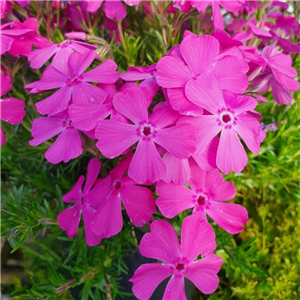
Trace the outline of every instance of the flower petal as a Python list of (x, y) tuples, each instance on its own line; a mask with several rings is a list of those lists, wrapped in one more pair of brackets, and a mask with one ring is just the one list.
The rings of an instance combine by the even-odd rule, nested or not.
[(195, 79), (191, 79), (187, 84), (185, 90), (186, 95), (189, 100), (195, 104), (205, 109), (213, 114), (218, 114), (219, 110), (225, 107), (223, 96), (220, 83), (216, 76), (209, 74), (203, 74), (199, 76)]
[(206, 213), (211, 217), (213, 221), (217, 223), (220, 227), (231, 234), (236, 234), (244, 230), (244, 226), (248, 220), (248, 214), (246, 209), (242, 206), (237, 204), (231, 203), (216, 202), (212, 201), (210, 205), (209, 209), (206, 209)]
[(223, 262), (222, 258), (214, 254), (199, 260), (190, 266), (188, 273), (186, 275), (187, 278), (194, 283), (197, 288), (204, 294), (210, 294), (214, 292), (217, 288), (219, 283), (219, 279), (217, 275), (221, 267)]
[(191, 262), (195, 260), (200, 254), (206, 256), (214, 252), (216, 248), (215, 234), (213, 229), (211, 225), (207, 222), (202, 220), (196, 213), (185, 218), (182, 224), (181, 233), (181, 242), (182, 252), (185, 257)]
[(91, 225), (92, 219), (95, 214), (96, 210), (90, 206), (88, 205), (86, 205), (83, 211), (83, 215), (85, 234), (86, 242), (88, 246), (95, 246), (101, 243), (101, 237), (95, 234), (91, 229)]
[(78, 227), (80, 222), (81, 216), (81, 209), (79, 204), (75, 204), (74, 206), (70, 207), (59, 213), (58, 218), (57, 220), (60, 227), (64, 230), (65, 230), (69, 238), (72, 238), (78, 235)]
[(166, 56), (162, 58), (161, 58), (157, 64), (156, 66), (157, 72), (154, 72), (157, 82), (161, 87), (168, 88), (174, 88), (185, 87), (185, 86), (189, 79), (190, 79), (194, 76), (189, 72), (174, 58), (170, 56)]
[(138, 144), (136, 151), (129, 167), (128, 173), (129, 177), (130, 177), (138, 183), (141, 184), (145, 183), (148, 179), (152, 184), (153, 183), (159, 180), (164, 176), (166, 171), (166, 167), (156, 148), (155, 143), (151, 140), (149, 141), (141, 139)]
[(121, 201), (118, 195), (110, 194), (99, 208), (95, 214), (92, 221), (91, 226), (92, 231), (103, 238), (108, 238), (117, 234), (121, 231), (123, 224), (123, 220), (121, 206)]
[(248, 160), (247, 155), (236, 133), (233, 129), (223, 129), (221, 133), (220, 141), (219, 146), (217, 152), (217, 158), (216, 162), (218, 167), (223, 173), (227, 175), (232, 169), (236, 173), (240, 173), (247, 164)]
[(215, 60), (219, 52), (220, 45), (217, 39), (212, 36), (204, 34), (200, 36), (194, 35), (190, 35), (183, 39), (180, 46), (180, 50), (183, 57), (190, 69), (194, 76), (197, 76), (203, 73), (208, 73), (212, 67)]
[(140, 243), (139, 249), (141, 254), (146, 257), (160, 260), (165, 262), (174, 263), (177, 259), (181, 257), (181, 252), (176, 232), (172, 226), (167, 221), (161, 220), (156, 220), (150, 225), (151, 232), (144, 235)]
[(84, 81), (101, 83), (106, 84), (108, 84), (115, 83), (119, 77), (119, 72), (116, 71), (117, 67), (117, 64), (113, 61), (111, 59), (107, 59), (98, 66), (90, 71), (87, 72), (82, 75)]
[(103, 155), (109, 158), (114, 158), (120, 155), (127, 149), (134, 144), (139, 140), (137, 133), (137, 127), (134, 125), (119, 122), (110, 120), (105, 120), (103, 121), (99, 121), (98, 125), (96, 129), (96, 136), (98, 140), (97, 146)]
[(84, 53), (75, 52), (71, 54), (68, 60), (68, 63), (69, 73), (71, 77), (78, 76), (82, 74), (91, 64), (93, 61), (95, 57), (95, 52), (91, 50)]
[(42, 67), (59, 49), (56, 44), (51, 46), (46, 48), (33, 50), (29, 55), (28, 59), (30, 63), (30, 67), (34, 69), (38, 69)]
[(159, 181), (156, 186), (156, 192), (159, 196), (156, 201), (156, 203), (160, 211), (165, 217), (169, 218), (173, 218), (180, 213), (184, 211), (194, 207), (195, 205), (193, 198), (194, 193), (186, 187), (182, 185), (176, 185), (172, 183), (166, 183), (162, 181)]
[(77, 202), (80, 200), (82, 193), (82, 186), (85, 179), (86, 178), (82, 175), (81, 175), (78, 180), (70, 191), (66, 194), (62, 198), (64, 202), (68, 203)]
[(107, 92), (100, 88), (91, 84), (85, 82), (81, 82), (78, 84), (73, 86), (73, 91), (72, 95), (73, 103), (80, 104), (87, 104), (85, 105), (94, 104), (102, 104), (106, 99), (108, 95)]
[(167, 285), (163, 296), (162, 300), (174, 300), (176, 299), (181, 300), (185, 300), (187, 299), (185, 294), (184, 281), (184, 277), (182, 276), (180, 277), (172, 276)]
[(44, 115), (48, 113), (48, 116), (52, 116), (67, 109), (72, 93), (72, 89), (69, 87), (65, 86), (60, 89), (45, 99), (36, 103), (36, 107), (39, 113)]
[(169, 266), (156, 263), (151, 263), (147, 264), (142, 264), (135, 272), (133, 277), (129, 281), (133, 283), (132, 290), (137, 299), (141, 299), (145, 300), (150, 298), (154, 291), (161, 282), (168, 277), (172, 275), (172, 271), (171, 271)]
[(14, 98), (6, 98), (0, 100), (1, 114), (1, 120), (13, 125), (18, 124), (20, 124), (25, 116), (25, 102), (22, 100)]
[(66, 163), (71, 159), (77, 158), (83, 151), (81, 139), (80, 135), (77, 129), (73, 128), (68, 128), (64, 130), (52, 145), (45, 153), (45, 157), (51, 164), (56, 164), (62, 161)]
[(147, 101), (141, 89), (137, 88), (129, 88), (126, 93), (119, 93), (114, 96), (113, 103), (114, 107), (117, 111), (137, 125), (142, 121), (148, 121), (148, 112), (147, 107), (148, 109)]
[(169, 128), (159, 129), (153, 139), (155, 142), (163, 147), (174, 156), (179, 159), (185, 159), (189, 157), (193, 154), (196, 149), (195, 147), (196, 137), (196, 131), (194, 127), (190, 124), (179, 124)]
[(120, 191), (121, 198), (125, 207), (127, 213), (133, 225), (140, 227), (144, 225), (152, 220), (152, 216), (156, 211), (155, 200), (151, 190), (146, 188), (132, 185), (128, 185), (122, 187)]
[(101, 167), (100, 163), (98, 159), (94, 158), (95, 159), (90, 160), (87, 170), (87, 175), (85, 185), (83, 190), (83, 194), (85, 194), (89, 192), (95, 182), (100, 171), (100, 167)]

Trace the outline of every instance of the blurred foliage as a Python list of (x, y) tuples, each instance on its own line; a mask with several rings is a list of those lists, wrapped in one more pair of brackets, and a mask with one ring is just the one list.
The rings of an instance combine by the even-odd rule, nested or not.
[[(149, 227), (134, 229), (125, 213), (123, 230), (119, 235), (101, 242), (100, 246), (90, 247), (85, 245), (83, 227), (80, 227), (78, 236), (73, 239), (67, 238), (56, 222), (57, 216), (66, 206), (62, 201), (62, 195), (68, 192), (81, 174), (85, 174), (88, 162), (93, 156), (86, 150), (81, 157), (66, 164), (52, 165), (44, 159), (44, 153), (51, 143), (51, 140), (37, 147), (30, 147), (27, 142), (32, 138), (30, 133), (32, 122), (38, 115), (33, 104), (41, 99), (41, 95), (30, 96), (23, 88), (24, 82), (28, 83), (40, 78), (42, 70), (31, 70), (25, 58), (17, 60), (7, 55), (3, 63), (14, 67), (13, 90), (8, 95), (26, 100), (26, 117), (20, 126), (2, 125), (9, 139), (1, 150), (2, 182), (2, 213), (1, 232), (7, 239), (13, 250), (21, 249), (24, 256), (23, 266), (30, 277), (30, 283), (15, 276), (14, 285), (4, 289), (11, 292), (14, 299), (71, 299), (80, 293), (80, 299), (114, 299), (118, 296), (130, 296), (120, 281), (123, 275), (129, 271), (124, 259), (136, 251), (140, 237)], [(270, 102), (258, 104), (258, 110), (264, 117), (263, 124), (278, 122), (278, 131), (268, 132), (259, 155), (249, 154), (249, 163), (243, 173), (227, 175), (227, 179), (237, 187), (237, 196), (235, 202), (243, 205), (247, 208), (250, 217), (245, 231), (238, 235), (231, 236), (213, 224), (217, 237), (218, 247), (217, 252), (224, 260), (224, 264), (219, 274), (220, 282), (218, 290), (208, 297), (195, 290), (192, 300), (209, 299), (241, 299), (282, 299), (295, 300), (300, 298), (300, 237), (299, 210), (300, 196), (299, 192), (300, 116), (299, 105), (300, 91), (294, 94), (295, 99), (289, 106), (278, 106), (272, 99), (271, 93), (266, 94)], [(157, 62), (174, 45), (180, 42), (183, 35), (183, 28), (189, 29), (198, 34), (203, 32), (199, 29), (199, 20), (195, 13), (170, 15), (163, 13), (171, 3), (151, 2), (153, 13), (146, 17), (143, 7), (129, 7), (126, 28), (124, 33), (120, 22), (118, 27), (121, 43), (114, 43), (116, 35), (103, 29), (103, 17), (94, 20), (94, 24), (87, 33), (106, 40), (99, 50), (106, 57), (112, 56), (119, 66), (120, 71), (127, 70), (128, 66), (146, 66)], [(48, 33), (46, 14), (39, 19), (41, 34), (53, 37), (53, 41), (61, 42), (64, 33), (56, 26)], [(28, 10), (35, 16), (40, 5), (46, 12), (50, 12), (49, 3), (33, 2)], [(172, 224), (178, 231), (186, 212), (172, 220)], [(294, 66), (300, 71), (300, 56), (294, 58)], [(26, 16), (27, 12), (15, 4), (20, 16)], [(57, 13), (52, 16), (54, 22), (62, 13), (57, 7)], [(113, 168), (110, 162), (105, 162), (107, 169)], [(158, 212), (155, 218), (162, 218)]]

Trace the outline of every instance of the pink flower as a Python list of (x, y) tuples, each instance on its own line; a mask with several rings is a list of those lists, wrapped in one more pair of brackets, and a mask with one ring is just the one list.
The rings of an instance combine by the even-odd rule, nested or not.
[(88, 83), (89, 82), (114, 83), (118, 78), (120, 74), (116, 71), (117, 65), (112, 60), (108, 59), (92, 70), (82, 74), (91, 64), (95, 58), (95, 54), (92, 50), (83, 54), (77, 53), (72, 53), (69, 58), (67, 65), (68, 69), (65, 73), (61, 72), (52, 66), (48, 67), (44, 72), (41, 80), (26, 85), (25, 88), (35, 89), (39, 91), (39, 92), (58, 88), (60, 89), (54, 93), (49, 97), (37, 103), (36, 106), (39, 113), (51, 116), (67, 109), (71, 98), (73, 103), (89, 104), (88, 103), (102, 104), (108, 94), (102, 89)]
[(239, 205), (225, 202), (235, 197), (236, 191), (234, 186), (228, 182), (223, 182), (223, 178), (221, 174), (217, 169), (207, 172), (202, 170), (194, 164), (192, 168), (191, 179), (189, 182), (190, 189), (183, 185), (177, 185), (170, 183), (166, 183), (162, 181), (158, 182), (156, 187), (156, 191), (159, 196), (156, 202), (161, 213), (168, 218), (173, 218), (180, 213), (186, 210), (193, 208), (193, 212), (201, 217), (202, 220), (206, 220), (206, 214), (222, 228), (232, 234), (236, 234), (245, 229), (243, 225), (247, 223), (248, 219), (247, 209)]
[(123, 80), (128, 81), (142, 81), (139, 85), (139, 86), (143, 91), (146, 97), (146, 98), (149, 102), (149, 107), (159, 88), (154, 75), (154, 71), (156, 71), (155, 65), (149, 65), (151, 66), (143, 67), (129, 67), (129, 71), (120, 74), (120, 76)]
[[(134, 275), (130, 280), (133, 284), (133, 293), (139, 299), (146, 300), (150, 298), (156, 288), (162, 281), (171, 276), (163, 296), (163, 300), (186, 299), (184, 288), (184, 277), (193, 282), (200, 291), (205, 294), (211, 294), (218, 288), (219, 280), (217, 275), (223, 262), (219, 256), (212, 254), (216, 247), (215, 239), (215, 235), (211, 226), (206, 222), (201, 222), (201, 218), (196, 215), (192, 215), (185, 218), (182, 224), (181, 233), (181, 245), (179, 245), (176, 232), (172, 226), (167, 222), (163, 220), (154, 221), (151, 225), (151, 232), (144, 235), (140, 243), (140, 253), (146, 257), (160, 260), (164, 262), (163, 264), (157, 263), (150, 263), (142, 265), (136, 270)], [(196, 260), (200, 254), (206, 257)]]
[(260, 150), (260, 140), (261, 128), (259, 122), (248, 113), (254, 110), (257, 104), (255, 100), (249, 96), (244, 96), (227, 92), (222, 92), (220, 83), (216, 76), (204, 74), (195, 79), (191, 79), (186, 86), (186, 95), (190, 101), (206, 110), (211, 114), (199, 116), (195, 118), (191, 118), (191, 122), (196, 128), (198, 132), (198, 141), (197, 149), (204, 147), (217, 135), (221, 132), (219, 145), (217, 151), (216, 164), (219, 169), (227, 175), (231, 170), (237, 173), (242, 171), (247, 163), (247, 155), (238, 137), (238, 135), (243, 139), (250, 151), (257, 154)]
[(16, 36), (9, 51), (8, 51), (11, 55), (16, 56), (20, 55), (29, 56), (33, 45), (37, 48), (42, 48), (49, 47), (52, 43), (50, 42), (44, 37), (35, 33), (38, 28), (38, 20), (34, 18), (27, 18), (23, 23), (17, 22), (13, 22), (11, 25), (11, 30), (31, 30), (27, 34), (20, 36)]
[(41, 144), (59, 134), (59, 136), (56, 140), (45, 153), (45, 157), (51, 164), (56, 164), (62, 161), (67, 162), (71, 159), (75, 158), (82, 154), (83, 150), (82, 145), (82, 139), (80, 134), (78, 130), (72, 126), (67, 115), (64, 111), (63, 113), (58, 114), (51, 118), (45, 117), (38, 118), (33, 121), (32, 128), (32, 136), (35, 138), (28, 143), (32, 146), (36, 146)]
[(67, 40), (59, 44), (53, 44), (47, 48), (39, 49), (32, 51), (29, 56), (28, 59), (30, 63), (30, 67), (34, 69), (38, 69), (42, 67), (53, 55), (54, 57), (52, 61), (51, 66), (64, 73), (68, 72), (68, 60), (71, 54), (75, 51), (79, 53), (84, 54), (93, 50), (97, 49), (97, 46), (78, 41), (71, 40)]
[[(25, 116), (25, 102), (22, 100), (14, 98), (8, 97), (10, 98), (4, 98), (6, 99), (1, 98), (0, 103), (1, 112), (0, 117), (1, 120), (13, 125), (15, 125), (20, 124)], [(1, 74), (1, 97), (10, 91), (12, 85), (10, 77)], [(1, 146), (5, 143), (6, 139), (3, 129), (0, 126), (1, 134), (1, 139), (0, 144)]]
[[(116, 0), (112, 1), (105, 1), (103, 10), (106, 17), (112, 20), (122, 20), (126, 17), (127, 11), (126, 13), (126, 9), (122, 3), (122, 1)], [(96, 13), (97, 11), (101, 6), (104, 1), (102, 0), (95, 1), (93, 0), (88, 0), (86, 10), (91, 13)]]
[(244, 2), (244, 0), (240, 0), (236, 1), (232, 0), (231, 1), (225, 0), (215, 0), (211, 1), (190, 1), (192, 2), (192, 6), (194, 7), (200, 12), (204, 11), (211, 3), (212, 9), (214, 27), (217, 29), (222, 29), (224, 28), (223, 17), (221, 11), (220, 6), (227, 10), (227, 11), (236, 13), (243, 8)]
[(11, 23), (2, 24), (1, 27), (1, 52), (0, 54), (2, 55), (7, 52), (11, 49), (14, 42), (16, 38), (22, 38), (28, 34), (34, 33), (32, 29), (16, 29), (12, 28), (14, 24), (14, 22), (9, 22)]
[(172, 108), (178, 111), (182, 114), (196, 116), (202, 114), (202, 108), (194, 104), (186, 97), (185, 86), (189, 80), (203, 74), (213, 74), (219, 79), (222, 89), (236, 93), (240, 93), (244, 92), (248, 85), (248, 80), (246, 74), (248, 70), (248, 65), (243, 60), (231, 55), (226, 52), (220, 52), (220, 45), (217, 39), (212, 36), (206, 35), (196, 36), (198, 35), (190, 34), (183, 39), (180, 45), (173, 48), (168, 56), (163, 57), (156, 65), (157, 72), (154, 71), (158, 84), (162, 87), (167, 89), (167, 94)]
[(121, 203), (123, 204), (131, 222), (136, 226), (141, 227), (152, 220), (152, 214), (156, 213), (155, 200), (152, 191), (144, 187), (138, 186), (136, 184), (132, 179), (124, 175), (127, 170), (133, 155), (127, 157), (112, 170), (106, 178), (99, 181), (95, 187), (95, 192), (101, 201), (101, 205), (93, 218), (91, 227), (94, 232), (104, 238), (108, 238), (117, 234), (122, 230), (123, 221)]
[(85, 177), (80, 175), (80, 177), (70, 192), (63, 196), (63, 201), (67, 203), (75, 202), (75, 205), (70, 207), (59, 213), (57, 221), (60, 227), (65, 230), (69, 238), (75, 237), (78, 233), (78, 228), (80, 221), (82, 213), (83, 217), (85, 232), (86, 242), (88, 246), (94, 246), (99, 244), (101, 240), (100, 236), (97, 235), (91, 231), (91, 221), (93, 216), (100, 205), (99, 200), (95, 191), (95, 187), (92, 189), (100, 170), (100, 164), (97, 159), (93, 159), (89, 162), (87, 172), (87, 176), (84, 188), (82, 190), (82, 187)]
[(155, 110), (148, 118), (147, 101), (142, 91), (138, 88), (127, 89), (127, 93), (118, 93), (113, 100), (113, 104), (116, 110), (125, 117), (133, 122), (133, 124), (125, 124), (117, 121), (109, 120), (99, 121), (96, 131), (96, 136), (98, 140), (97, 146), (103, 155), (109, 158), (117, 157), (134, 144), (138, 142), (137, 148), (129, 167), (128, 175), (138, 183), (142, 184), (147, 180), (153, 183), (162, 178), (166, 171), (166, 167), (156, 148), (155, 143), (161, 146), (176, 157), (182, 159), (190, 157), (194, 150), (195, 138), (196, 138), (194, 128), (189, 124), (181, 124), (173, 126), (180, 116), (168, 106)]
[(254, 80), (251, 86), (254, 91), (261, 92), (267, 92), (271, 85), (273, 95), (276, 102), (280, 104), (287, 104), (291, 102), (292, 98), (290, 91), (297, 91), (299, 88), (299, 83), (294, 79), (297, 75), (297, 71), (292, 67), (292, 61), (291, 56), (282, 53), (272, 46), (268, 46), (263, 49), (262, 54), (266, 62), (267, 66), (261, 75), (257, 76)]

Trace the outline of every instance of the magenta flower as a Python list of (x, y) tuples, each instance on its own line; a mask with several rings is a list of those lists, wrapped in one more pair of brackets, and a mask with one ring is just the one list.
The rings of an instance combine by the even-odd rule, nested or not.
[(72, 126), (68, 118), (67, 113), (63, 112), (52, 117), (44, 117), (38, 118), (33, 121), (32, 128), (32, 136), (35, 138), (28, 143), (32, 146), (36, 146), (41, 144), (59, 134), (59, 136), (56, 140), (45, 153), (45, 157), (51, 164), (56, 164), (62, 161), (67, 162), (71, 159), (75, 158), (82, 154), (83, 150), (82, 145), (82, 141), (81, 136), (78, 130)]
[[(181, 233), (181, 245), (179, 245), (176, 232), (172, 226), (167, 222), (163, 220), (154, 221), (151, 225), (151, 232), (144, 235), (140, 243), (140, 253), (146, 257), (160, 260), (164, 262), (163, 264), (157, 263), (151, 263), (142, 265), (136, 270), (134, 275), (130, 280), (133, 284), (133, 293), (139, 299), (145, 300), (149, 299), (158, 285), (165, 279), (171, 276), (163, 296), (163, 300), (186, 299), (184, 287), (184, 277), (193, 282), (200, 291), (205, 294), (211, 294), (217, 289), (219, 282), (217, 274), (219, 271), (223, 262), (221, 257), (212, 254), (216, 247), (214, 230), (207, 222), (201, 222), (201, 218), (196, 215), (192, 215), (185, 218), (182, 224)], [(196, 260), (200, 254), (206, 257)]]
[(44, 37), (35, 33), (38, 28), (38, 20), (34, 18), (27, 18), (23, 23), (17, 22), (12, 22), (10, 26), (11, 30), (17, 31), (28, 30), (28, 32), (24, 35), (14, 37), (14, 40), (8, 52), (9, 53), (14, 56), (23, 55), (28, 57), (31, 52), (33, 44), (37, 48), (42, 48), (49, 47), (52, 43), (50, 42)]
[(28, 59), (30, 63), (30, 67), (34, 69), (38, 69), (42, 67), (53, 55), (54, 57), (52, 61), (51, 66), (64, 73), (68, 72), (68, 60), (71, 54), (75, 51), (82, 54), (97, 49), (97, 46), (82, 42), (78, 41), (71, 40), (67, 40), (59, 44), (53, 44), (47, 48), (39, 49), (32, 51), (29, 56)]
[(133, 155), (127, 157), (113, 169), (105, 179), (100, 180), (95, 187), (95, 192), (101, 201), (101, 205), (93, 218), (91, 227), (92, 231), (104, 238), (108, 238), (117, 234), (121, 231), (123, 225), (123, 221), (121, 204), (123, 204), (131, 222), (136, 226), (141, 227), (152, 220), (152, 214), (156, 213), (155, 200), (152, 191), (144, 187), (138, 186), (136, 184), (132, 179), (124, 175), (127, 170)]
[(200, 12), (204, 11), (211, 3), (212, 9), (214, 27), (217, 29), (222, 29), (224, 28), (223, 17), (221, 11), (220, 6), (227, 10), (227, 11), (236, 13), (243, 8), (244, 2), (244, 0), (240, 1), (240, 0), (235, 1), (233, 0), (230, 1), (226, 0), (215, 0), (211, 1), (190, 1), (192, 2), (192, 6), (194, 7)]
[(14, 24), (14, 22), (9, 22), (11, 23), (2, 24), (1, 27), (1, 50), (0, 54), (2, 55), (7, 52), (11, 49), (15, 39), (23, 37), (28, 34), (34, 33), (32, 29), (16, 29), (12, 28)]
[(180, 159), (189, 158), (195, 149), (195, 145), (196, 134), (192, 125), (188, 124), (181, 124), (173, 126), (180, 116), (168, 106), (155, 110), (148, 118), (147, 101), (142, 91), (138, 88), (127, 89), (127, 93), (118, 93), (113, 100), (113, 104), (116, 110), (125, 117), (133, 122), (133, 124), (125, 124), (121, 122), (110, 120), (99, 121), (96, 131), (96, 136), (98, 140), (97, 146), (103, 155), (109, 158), (117, 157), (134, 144), (138, 142), (137, 148), (129, 167), (128, 175), (139, 184), (142, 184), (148, 180), (153, 183), (162, 178), (166, 171), (166, 167), (156, 148), (155, 143), (161, 146), (176, 157)]
[(109, 59), (100, 64), (99, 66), (83, 74), (83, 73), (91, 64), (95, 58), (95, 54), (92, 50), (83, 54), (77, 53), (72, 53), (69, 58), (67, 66), (68, 66), (67, 72), (63, 73), (52, 66), (48, 67), (44, 72), (41, 80), (28, 84), (24, 87), (31, 89), (38, 90), (38, 92), (59, 88), (60, 89), (47, 98), (37, 103), (36, 106), (39, 113), (44, 114), (48, 114), (48, 116), (52, 116), (67, 109), (71, 99), (73, 103), (89, 104), (88, 103), (102, 104), (108, 95), (104, 90), (89, 83), (90, 82), (107, 83), (114, 83), (118, 78), (120, 74), (116, 71), (117, 65), (113, 61)]
[(78, 229), (81, 217), (83, 214), (83, 218), (85, 231), (86, 242), (88, 246), (94, 246), (99, 244), (101, 240), (100, 236), (97, 235), (91, 231), (91, 221), (94, 214), (100, 205), (99, 200), (95, 191), (95, 187), (92, 189), (100, 170), (100, 164), (97, 159), (93, 159), (89, 162), (87, 172), (87, 176), (84, 188), (82, 190), (82, 186), (85, 178), (82, 174), (70, 192), (63, 196), (63, 201), (67, 203), (75, 202), (75, 205), (70, 207), (59, 213), (57, 221), (60, 227), (65, 230), (69, 238), (75, 237), (78, 233)]
[(287, 104), (291, 102), (292, 98), (290, 91), (297, 91), (299, 88), (299, 83), (294, 79), (297, 75), (297, 71), (292, 67), (292, 61), (291, 56), (282, 53), (272, 46), (268, 46), (263, 49), (262, 54), (266, 62), (267, 66), (260, 76), (255, 78), (251, 86), (255, 91), (260, 92), (267, 92), (271, 85), (273, 95), (276, 102), (280, 104)]
[[(10, 124), (15, 125), (20, 124), (25, 116), (25, 102), (22, 100), (14, 98), (6, 98), (5, 99), (1, 98), (0, 103), (0, 109), (1, 107), (0, 115), (0, 119)], [(1, 97), (10, 91), (12, 87), (12, 85), (10, 77), (1, 74)], [(1, 139), (0, 144), (1, 146), (5, 143), (6, 139), (3, 129), (0, 126), (1, 135)]]
[(247, 223), (248, 219), (248, 214), (245, 208), (237, 204), (224, 202), (235, 197), (236, 191), (234, 186), (228, 182), (223, 182), (223, 178), (221, 174), (217, 169), (207, 172), (202, 170), (194, 164), (192, 168), (191, 179), (189, 182), (190, 189), (183, 185), (177, 185), (161, 181), (157, 183), (156, 190), (159, 196), (156, 203), (159, 209), (164, 216), (168, 218), (173, 218), (180, 213), (186, 210), (193, 208), (193, 212), (201, 217), (202, 220), (206, 220), (206, 214), (222, 228), (231, 234), (236, 234), (245, 229), (243, 225)]
[(151, 66), (143, 67), (133, 67), (129, 66), (129, 71), (120, 74), (120, 76), (123, 80), (131, 82), (132, 81), (140, 81), (142, 82), (138, 85), (143, 91), (147, 100), (149, 101), (149, 107), (154, 97), (157, 93), (159, 87), (157, 83), (154, 75), (154, 71), (156, 71), (155, 65), (149, 65)]
[(261, 128), (258, 121), (248, 113), (253, 111), (257, 103), (251, 96), (243, 96), (227, 92), (222, 92), (220, 83), (214, 75), (208, 75), (204, 74), (195, 79), (191, 79), (188, 83), (186, 89), (186, 94), (190, 101), (207, 110), (212, 115), (205, 115), (194, 118), (191, 118), (191, 123), (195, 126), (198, 131), (198, 141), (197, 149), (204, 147), (217, 135), (221, 132), (219, 145), (217, 151), (216, 164), (219, 169), (227, 175), (231, 170), (237, 173), (242, 171), (247, 163), (247, 155), (238, 137), (238, 135), (243, 139), (250, 151), (257, 154), (260, 150), (260, 141)]
[(167, 89), (167, 94), (172, 108), (178, 111), (182, 114), (196, 116), (202, 114), (202, 108), (191, 102), (186, 96), (185, 86), (189, 80), (203, 74), (213, 74), (219, 79), (222, 89), (236, 93), (241, 93), (245, 91), (248, 85), (248, 80), (246, 73), (249, 69), (247, 64), (241, 59), (227, 53), (220, 52), (220, 45), (217, 39), (212, 36), (206, 35), (196, 36), (198, 35), (190, 34), (183, 39), (180, 46), (176, 46), (171, 50), (170, 54), (160, 59), (156, 66), (157, 72), (154, 71), (158, 84), (162, 87)]

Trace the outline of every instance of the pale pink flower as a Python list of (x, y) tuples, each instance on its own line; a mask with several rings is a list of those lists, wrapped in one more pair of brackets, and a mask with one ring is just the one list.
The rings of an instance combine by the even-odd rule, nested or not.
[(111, 120), (107, 120), (99, 121), (96, 131), (96, 136), (98, 139), (97, 146), (103, 155), (109, 158), (113, 158), (118, 156), (138, 141), (137, 148), (129, 167), (128, 174), (132, 179), (141, 184), (148, 180), (153, 183), (162, 178), (166, 171), (166, 167), (154, 144), (160, 145), (176, 157), (180, 159), (189, 158), (195, 149), (194, 144), (195, 144), (196, 134), (192, 125), (188, 124), (181, 124), (173, 126), (179, 118), (179, 114), (174, 111), (168, 106), (155, 110), (148, 118), (147, 101), (142, 91), (138, 88), (127, 89), (127, 93), (118, 93), (113, 100), (113, 104), (116, 110), (125, 117), (133, 122), (133, 124), (126, 124)]
[(65, 230), (69, 238), (75, 237), (78, 233), (78, 229), (81, 217), (83, 215), (86, 242), (88, 246), (94, 246), (99, 244), (102, 238), (91, 231), (91, 220), (94, 215), (100, 204), (100, 200), (94, 192), (95, 188), (96, 187), (92, 188), (96, 180), (100, 170), (100, 162), (96, 159), (92, 159), (88, 165), (87, 172), (87, 176), (84, 188), (82, 188), (83, 183), (85, 178), (82, 174), (72, 189), (67, 194), (63, 196), (63, 201), (67, 203), (75, 202), (75, 205), (70, 207), (59, 213), (57, 221), (60, 227)]
[(122, 210), (121, 205), (123, 204), (130, 220), (133, 225), (140, 227), (144, 225), (152, 220), (152, 216), (156, 211), (155, 200), (151, 190), (141, 186), (137, 186), (135, 181), (134, 181), (126, 175), (124, 175), (127, 170), (133, 156), (132, 154), (127, 157), (113, 169), (112, 169), (107, 177), (98, 181), (98, 182), (94, 189), (94, 194), (101, 200), (101, 205), (93, 218), (91, 227), (94, 232), (104, 238), (108, 238), (117, 234), (121, 231), (123, 224)]
[[(211, 294), (217, 289), (219, 282), (217, 274), (219, 271), (223, 262), (222, 258), (212, 253), (216, 247), (214, 230), (207, 222), (201, 222), (201, 218), (196, 215), (192, 215), (185, 218), (182, 224), (181, 233), (181, 246), (179, 244), (176, 232), (172, 226), (167, 222), (163, 220), (156, 220), (151, 225), (151, 232), (144, 235), (140, 243), (139, 249), (141, 254), (146, 257), (160, 260), (164, 262), (163, 264), (157, 263), (149, 263), (141, 265), (135, 272), (133, 277), (129, 280), (133, 283), (133, 293), (139, 299), (146, 300), (150, 298), (156, 288), (162, 281), (171, 276), (163, 296), (163, 300), (173, 300), (175, 299), (186, 300), (184, 285), (184, 278), (189, 279), (203, 294)], [(200, 254), (206, 257), (196, 260)]]
[(232, 234), (236, 234), (245, 229), (243, 225), (247, 223), (248, 219), (248, 214), (246, 209), (238, 204), (230, 203), (225, 202), (234, 198), (236, 193), (235, 187), (230, 182), (223, 182), (223, 178), (221, 174), (217, 169), (207, 172), (200, 169), (197, 165), (193, 164), (192, 167), (191, 178), (189, 182), (190, 189), (183, 185), (177, 185), (170, 183), (166, 183), (162, 181), (158, 182), (156, 187), (156, 191), (159, 196), (156, 202), (159, 209), (164, 216), (168, 218), (172, 218), (184, 211), (192, 208), (194, 213), (200, 216), (202, 220), (206, 220), (206, 214), (222, 228)]
[(204, 74), (195, 79), (191, 79), (186, 86), (186, 94), (190, 101), (208, 111), (210, 114), (192, 118), (190, 122), (196, 127), (198, 134), (198, 139), (197, 150), (205, 147), (216, 136), (221, 132), (220, 139), (217, 151), (216, 164), (219, 169), (227, 175), (231, 170), (237, 173), (242, 171), (248, 161), (246, 152), (238, 137), (238, 135), (243, 139), (250, 151), (256, 154), (260, 152), (260, 137), (261, 131), (260, 123), (252, 116), (248, 113), (253, 111), (257, 103), (251, 96), (244, 96), (227, 92), (222, 92), (220, 83), (216, 76), (209, 74)]
[(51, 117), (41, 117), (34, 120), (32, 126), (32, 136), (35, 138), (28, 143), (32, 146), (37, 146), (58, 135), (60, 136), (56, 140), (45, 153), (45, 157), (51, 164), (56, 164), (62, 161), (67, 162), (71, 159), (75, 158), (82, 154), (83, 150), (82, 145), (82, 139), (79, 131), (71, 125), (71, 123), (66, 112), (64, 112)]
[(217, 39), (212, 36), (206, 35), (198, 36), (188, 32), (180, 45), (173, 47), (170, 54), (160, 59), (156, 66), (157, 72), (154, 71), (158, 84), (162, 87), (167, 89), (167, 94), (172, 108), (178, 111), (182, 114), (196, 116), (202, 114), (202, 108), (194, 104), (186, 97), (185, 86), (190, 79), (195, 78), (202, 74), (213, 74), (219, 79), (222, 89), (236, 93), (241, 93), (245, 91), (248, 85), (248, 80), (246, 73), (249, 68), (247, 63), (241, 58), (236, 57), (236, 53), (230, 54), (227, 50), (224, 52), (220, 52), (220, 44)]
[(48, 67), (44, 72), (41, 80), (26, 85), (25, 88), (34, 90), (34, 93), (58, 88), (60, 89), (47, 98), (35, 104), (39, 113), (51, 116), (67, 109), (71, 100), (74, 103), (87, 104), (89, 103), (102, 104), (108, 95), (104, 90), (89, 83), (90, 82), (107, 83), (105, 84), (114, 83), (118, 78), (120, 74), (116, 71), (117, 65), (112, 60), (108, 59), (95, 68), (85, 73), (83, 73), (91, 64), (95, 58), (95, 54), (92, 50), (83, 54), (73, 52), (69, 58), (67, 65), (67, 70), (65, 73), (61, 72), (52, 66)]

